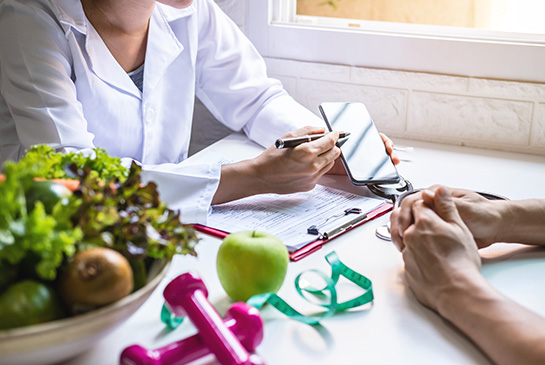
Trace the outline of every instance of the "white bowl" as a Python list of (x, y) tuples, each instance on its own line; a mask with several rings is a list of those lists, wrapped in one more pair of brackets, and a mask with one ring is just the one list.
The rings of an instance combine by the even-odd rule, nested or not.
[(43, 365), (55, 363), (68, 359), (85, 351), (131, 316), (146, 300), (151, 294), (165, 275), (169, 265), (166, 261), (157, 261), (155, 266), (150, 271), (148, 283), (143, 287), (126, 297), (112, 304), (84, 314), (42, 324), (8, 330), (0, 330), (0, 364), (5, 365), (39, 364)]

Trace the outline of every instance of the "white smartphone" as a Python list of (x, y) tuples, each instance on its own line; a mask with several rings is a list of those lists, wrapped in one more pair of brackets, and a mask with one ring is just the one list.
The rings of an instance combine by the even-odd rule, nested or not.
[(352, 184), (359, 185), (382, 184), (392, 184), (400, 182), (400, 177), (396, 168), (387, 152), (381, 137), (365, 105), (360, 102), (327, 102), (319, 105), (319, 110), (329, 130), (341, 131), (350, 133), (349, 137), (339, 140), (338, 145), (341, 149), (341, 158)]

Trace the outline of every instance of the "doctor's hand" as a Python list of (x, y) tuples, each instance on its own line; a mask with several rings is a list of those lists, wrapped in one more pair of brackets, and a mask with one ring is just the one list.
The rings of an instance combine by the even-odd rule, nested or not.
[(441, 304), (445, 296), (458, 285), (461, 278), (470, 278), (478, 276), (481, 265), (480, 257), (472, 234), (459, 215), (453, 198), (446, 187), (438, 187), (432, 194), (425, 199), (416, 201), (411, 207), (414, 222), (404, 230), (403, 235), (405, 246), (402, 253), (405, 264), (405, 274), (407, 282), (420, 302), (426, 306), (441, 313)]
[[(303, 143), (293, 148), (278, 149), (271, 146), (255, 159), (256, 171), (256, 179), (263, 187), (265, 192), (284, 194), (310, 190), (314, 188), (319, 178), (329, 171), (335, 164), (340, 155), (340, 149), (335, 145), (339, 137), (338, 132), (334, 131), (327, 134), (323, 137), (310, 142)], [(324, 129), (307, 126), (286, 134), (281, 138), (291, 138), (320, 133), (324, 133)]]
[[(471, 232), (474, 238), (478, 248), (484, 248), (498, 241), (497, 237), (502, 230), (502, 209), (506, 202), (488, 200), (479, 194), (472, 191), (464, 189), (446, 188), (449, 192), (460, 216)], [(440, 186), (436, 185), (425, 190), (419, 191), (404, 198), (399, 207), (395, 208), (391, 216), (391, 231), (392, 240), (400, 251), (404, 249), (403, 233), (414, 221), (412, 206), (417, 202), (422, 200), (432, 207), (434, 203), (433, 197)]]
[[(335, 131), (327, 134), (323, 137), (310, 142), (303, 143), (293, 148), (277, 149), (274, 145), (268, 148), (256, 158), (222, 166), (220, 183), (211, 204), (217, 204), (257, 194), (270, 193), (285, 194), (313, 190), (319, 178), (331, 169), (340, 155), (340, 149), (335, 145), (340, 135)], [(324, 129), (310, 126), (298, 129), (283, 136), (282, 138), (290, 138), (319, 133), (324, 133)]]

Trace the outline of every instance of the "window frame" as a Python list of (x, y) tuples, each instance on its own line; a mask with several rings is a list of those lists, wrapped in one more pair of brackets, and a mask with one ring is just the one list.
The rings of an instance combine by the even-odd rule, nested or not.
[[(422, 72), (481, 78), (545, 83), (545, 35), (535, 35), (480, 31), (471, 29), (349, 20), (355, 27), (348, 28), (341, 25), (348, 20), (332, 21), (328, 18), (307, 17), (295, 15), (296, 0), (247, 0), (247, 34), (261, 54), (266, 57), (312, 62), (385, 69)], [(369, 50), (381, 50), (375, 52)]]

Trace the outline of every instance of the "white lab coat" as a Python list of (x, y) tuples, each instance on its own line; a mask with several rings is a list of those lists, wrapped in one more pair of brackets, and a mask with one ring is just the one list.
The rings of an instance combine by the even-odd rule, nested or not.
[(88, 150), (94, 147), (105, 148), (111, 155), (123, 158), (125, 165), (134, 159), (143, 165), (145, 180), (155, 180), (159, 185), (161, 195), (173, 208), (181, 209), (182, 221), (205, 223), (209, 205), (219, 183), (220, 165), (193, 165), (181, 162), (187, 158), (193, 114), (194, 98), (196, 94), (218, 120), (233, 130), (242, 130), (253, 140), (266, 147), (285, 132), (309, 124), (322, 125), (317, 117), (288, 96), (278, 81), (267, 77), (264, 61), (234, 23), (210, 0), (197, 0), (188, 8), (179, 10), (158, 3), (151, 17), (145, 62), (143, 93), (138, 89), (114, 58), (85, 16), (79, 0), (0, 0), (0, 158), (18, 160), (27, 148), (36, 144), (45, 143), (61, 151)]

